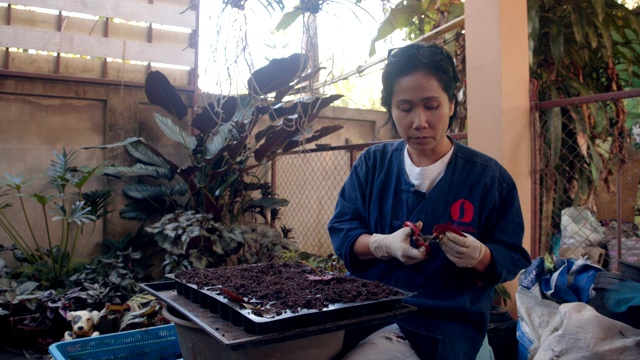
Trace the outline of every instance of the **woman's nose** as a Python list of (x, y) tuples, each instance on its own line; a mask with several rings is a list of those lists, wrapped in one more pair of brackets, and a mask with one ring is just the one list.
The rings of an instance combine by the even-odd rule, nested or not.
[(415, 115), (413, 121), (414, 119), (413, 124), (414, 128), (419, 128), (417, 129), (425, 128), (429, 127), (429, 118), (427, 112), (418, 110)]

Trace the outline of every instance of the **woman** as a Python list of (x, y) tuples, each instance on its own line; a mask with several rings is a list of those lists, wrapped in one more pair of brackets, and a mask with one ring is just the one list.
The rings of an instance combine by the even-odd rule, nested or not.
[[(382, 75), (382, 103), (402, 140), (375, 145), (363, 152), (356, 162), (339, 195), (334, 214), (328, 226), (334, 249), (352, 275), (381, 282), (414, 293), (406, 302), (419, 308), (360, 343), (348, 358), (400, 358), (443, 359), (459, 359), (492, 358), (486, 336), (495, 285), (512, 279), (532, 261), (522, 245), (524, 226), (515, 183), (505, 169), (492, 158), (452, 140), (446, 133), (456, 115), (457, 105), (456, 91), (460, 82), (453, 58), (445, 49), (437, 45), (416, 43), (391, 51)], [(412, 229), (403, 225), (407, 220), (422, 226), (422, 234), (431, 234), (437, 224), (451, 224), (462, 233), (447, 232), (438, 243), (431, 243), (428, 250), (411, 243)], [(392, 336), (396, 341), (375, 341)]]

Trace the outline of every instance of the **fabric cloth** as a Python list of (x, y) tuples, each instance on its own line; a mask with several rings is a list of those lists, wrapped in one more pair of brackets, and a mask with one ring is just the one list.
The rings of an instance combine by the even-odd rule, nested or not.
[[(365, 339), (355, 348), (346, 355), (342, 360), (420, 360), (420, 359), (396, 324), (392, 324), (381, 329), (375, 332)], [(480, 350), (475, 360), (495, 360), (492, 350), (488, 342), (488, 338), (485, 337)]]
[(621, 322), (609, 318), (598, 313), (593, 307), (580, 302), (560, 304), (559, 311), (550, 319), (549, 326), (543, 329), (539, 342), (539, 348), (532, 358), (536, 360), (560, 359), (567, 360), (598, 360), (602, 359), (633, 360), (640, 359), (640, 330), (634, 328)]
[[(420, 192), (409, 180), (405, 170), (404, 157), (405, 141), (399, 141), (377, 144), (365, 150), (357, 160), (339, 195), (334, 215), (329, 223), (328, 228), (336, 254), (343, 260), (350, 274), (366, 279), (378, 281), (416, 294), (404, 300), (419, 309), (398, 320), (399, 327), (422, 358), (435, 354), (441, 359), (469, 359), (476, 355), (486, 334), (495, 285), (513, 279), (519, 271), (530, 264), (530, 257), (522, 245), (524, 225), (515, 183), (505, 169), (493, 159), (455, 141), (454, 151), (442, 177), (428, 193)], [(406, 220), (424, 222), (422, 234), (430, 234), (436, 224), (450, 223), (484, 243), (491, 252), (493, 260), (483, 275), (470, 268), (460, 268), (450, 261), (437, 244), (431, 245), (431, 252), (426, 260), (408, 266), (395, 259), (383, 260), (360, 260), (353, 251), (353, 246), (359, 235), (376, 233), (389, 234), (401, 228)]]

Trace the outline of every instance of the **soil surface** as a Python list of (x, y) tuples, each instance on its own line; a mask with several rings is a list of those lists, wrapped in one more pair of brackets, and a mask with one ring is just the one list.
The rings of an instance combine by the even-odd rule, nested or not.
[(337, 275), (317, 270), (298, 261), (288, 263), (268, 263), (209, 269), (191, 269), (179, 272), (173, 276), (181, 283), (195, 285), (200, 289), (219, 293), (229, 300), (243, 303), (246, 307), (254, 310), (253, 314), (257, 316), (277, 316), (287, 310), (295, 314), (303, 309), (320, 310), (332, 304), (343, 303), (359, 303), (406, 296), (406, 293), (378, 282), (368, 281), (345, 275)]

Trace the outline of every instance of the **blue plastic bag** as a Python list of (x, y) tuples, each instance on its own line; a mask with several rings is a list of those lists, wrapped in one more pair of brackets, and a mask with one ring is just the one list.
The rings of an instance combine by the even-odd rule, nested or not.
[(593, 286), (597, 273), (604, 271), (604, 269), (585, 260), (581, 259), (568, 259), (556, 258), (554, 262), (554, 268), (552, 272), (544, 268), (544, 258), (540, 257), (533, 261), (531, 265), (525, 271), (525, 275), (519, 285), (529, 290), (537, 283), (539, 284), (542, 292), (551, 299), (560, 304), (568, 302), (587, 302), (591, 299)]

